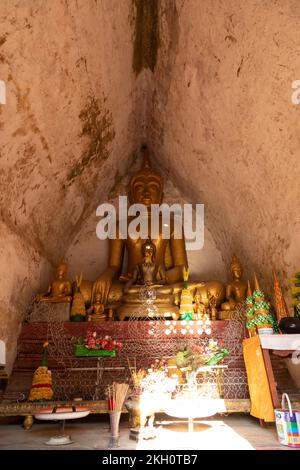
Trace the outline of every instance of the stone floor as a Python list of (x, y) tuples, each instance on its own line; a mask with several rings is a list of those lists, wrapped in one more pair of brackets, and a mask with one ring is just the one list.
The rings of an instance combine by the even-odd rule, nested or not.
[[(129, 439), (129, 428), (127, 417), (123, 415), (120, 426), (120, 449), (148, 449), (159, 450), (168, 449), (172, 450), (209, 449), (290, 449), (282, 446), (278, 443), (275, 426), (271, 425), (265, 428), (261, 428), (257, 420), (251, 417), (243, 415), (233, 415), (226, 417), (216, 417), (204, 420), (195, 420), (194, 433), (189, 433), (186, 421), (173, 419), (168, 416), (162, 415), (156, 420), (157, 432), (157, 439), (138, 442)], [(51, 447), (44, 444), (50, 437), (58, 434), (58, 423), (50, 423), (36, 422), (30, 431), (25, 431), (20, 424), (0, 424), (0, 450), (8, 449), (13, 450), (39, 449), (92, 450), (96, 448), (107, 449), (109, 441), (109, 432), (108, 417), (104, 416), (92, 417), (88, 420), (72, 421), (67, 422), (65, 433), (71, 435), (73, 443), (67, 446)]]

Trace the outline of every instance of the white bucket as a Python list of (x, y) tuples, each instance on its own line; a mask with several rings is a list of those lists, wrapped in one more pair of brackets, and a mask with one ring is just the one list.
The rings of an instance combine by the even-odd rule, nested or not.
[(258, 331), (259, 335), (262, 335), (269, 334), (267, 335), (274, 334), (273, 328), (265, 327), (267, 328), (258, 328)]
[[(288, 395), (285, 392), (282, 396), (282, 409), (274, 409), (278, 438), (281, 444), (293, 447), (300, 447), (300, 411), (293, 411)], [(288, 405), (288, 411), (285, 407), (285, 399)]]

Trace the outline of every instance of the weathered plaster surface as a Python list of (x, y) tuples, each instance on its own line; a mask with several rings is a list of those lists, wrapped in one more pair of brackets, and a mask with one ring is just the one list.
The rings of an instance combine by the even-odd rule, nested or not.
[(5, 342), (6, 348), (7, 369), (9, 372), (13, 364), (17, 339), (21, 321), (23, 320), (26, 309), (32, 298), (34, 292), (44, 292), (47, 284), (47, 277), (50, 267), (48, 262), (35, 250), (9, 229), (4, 223), (0, 223), (0, 257), (1, 261), (0, 280), (1, 289), (0, 300), (0, 338)]
[(237, 0), (189, 1), (161, 0), (160, 5), (160, 46), (148, 100), (148, 140), (154, 153), (182, 193), (193, 202), (204, 202), (206, 209), (206, 223), (227, 266), (234, 251), (238, 255), (250, 275), (256, 270), (265, 288), (270, 288), (272, 267), (276, 268), (281, 278), (290, 276), (300, 265), (299, 237), (300, 233), (300, 217), (297, 209), (300, 195), (299, 137), (300, 133), (300, 106), (291, 104), (292, 81), (299, 79), (300, 67), (300, 4), (296, 1), (251, 0), (243, 2)]
[(0, 180), (1, 190), (0, 199), (1, 219), (4, 227), (1, 231), (1, 287), (0, 338), (9, 341), (9, 364), (13, 357), (17, 331), (22, 317), (22, 307), (30, 296), (40, 290), (38, 279), (42, 276), (46, 283), (52, 276), (52, 269), (95, 208), (110, 190), (118, 176), (124, 173), (131, 161), (133, 153), (140, 145), (141, 126), (138, 112), (140, 96), (136, 89), (141, 85), (132, 68), (133, 44), (132, 16), (134, 11), (131, 0), (111, 0), (107, 1), (87, 0), (1, 0), (0, 5), (0, 79), (5, 81), (7, 93), (6, 105), (0, 105)]
[(46, 1), (42, 0), (10, 1), (0, 3), (1, 47), (1, 78), (7, 82), (7, 105), (1, 107), (1, 192), (0, 201), (3, 218), (8, 225), (52, 261), (58, 259), (64, 252), (72, 234), (80, 228), (100, 194), (103, 198), (113, 183), (116, 171), (125, 171), (132, 153), (139, 141), (139, 127), (136, 114), (136, 102), (133, 96), (137, 84), (132, 68), (132, 34), (129, 18), (132, 11), (131, 1)]
[[(103, 244), (95, 236), (95, 210), (99, 203), (115, 199), (119, 192), (125, 194), (134, 156), (141, 143), (148, 143), (157, 167), (162, 171), (166, 181), (166, 202), (182, 201), (205, 204), (206, 242), (203, 252), (188, 255), (193, 277), (224, 279), (233, 251), (240, 258), (248, 274), (256, 270), (264, 288), (271, 290), (271, 268), (275, 267), (281, 280), (289, 276), (300, 267), (299, 234), (300, 167), (299, 162), (300, 106), (291, 103), (292, 81), (300, 78), (300, 3), (295, 0), (278, 1), (274, 0), (159, 0), (157, 9), (147, 9), (147, 21), (141, 23), (140, 9), (146, 6), (145, 0), (1, 0), (0, 5), (0, 79), (6, 82), (7, 103), (0, 106), (0, 141), (1, 287), (0, 337), (8, 341), (10, 365), (24, 304), (52, 277), (52, 269), (62, 255), (68, 254), (72, 276), (82, 270), (86, 278), (94, 278), (105, 268), (106, 256)], [(155, 31), (150, 38), (147, 32), (151, 24)], [(138, 37), (144, 38), (139, 49)]]

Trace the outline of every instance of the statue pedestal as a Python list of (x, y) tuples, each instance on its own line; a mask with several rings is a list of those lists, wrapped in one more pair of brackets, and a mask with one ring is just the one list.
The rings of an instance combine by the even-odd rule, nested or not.
[(155, 310), (155, 314), (151, 315), (147, 309), (147, 305), (134, 304), (130, 304), (122, 305), (117, 308), (117, 316), (120, 321), (126, 320), (126, 318), (139, 320), (140, 319), (165, 319), (178, 320), (179, 316), (179, 309), (176, 305), (164, 306), (154, 303)]
[(236, 310), (224, 310), (223, 312), (221, 309), (218, 313), (218, 319), (221, 320), (236, 320), (240, 319), (240, 313)]
[(29, 321), (30, 323), (53, 322), (70, 322), (70, 303), (64, 302), (60, 303), (35, 303), (32, 311), (30, 315)]

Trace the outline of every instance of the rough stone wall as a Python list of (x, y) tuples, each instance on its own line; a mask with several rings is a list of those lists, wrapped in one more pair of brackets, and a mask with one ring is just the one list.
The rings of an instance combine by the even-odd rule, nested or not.
[(52, 268), (66, 251), (74, 234), (78, 232), (98, 204), (126, 170), (141, 141), (140, 95), (137, 90), (141, 85), (132, 68), (133, 46), (133, 5), (131, 0), (8, 0), (1, 0), (0, 5), (0, 80), (6, 81), (6, 105), (0, 105), (0, 182), (1, 188), (0, 205), (3, 228), (1, 232), (1, 284), (0, 338), (8, 342), (9, 365), (13, 359), (17, 331), (22, 317), (22, 308), (29, 299), (29, 295), (37, 292), (52, 276)]
[(275, 267), (281, 280), (290, 277), (300, 266), (300, 252), (299, 248), (300, 220), (298, 208), (300, 193), (299, 179), (300, 175), (299, 152), (300, 107), (291, 103), (292, 80), (299, 79), (300, 58), (298, 45), (300, 41), (300, 5), (299, 1), (253, 0), (243, 2), (236, 0), (188, 0), (160, 0), (160, 39), (157, 62), (148, 99), (148, 140), (157, 159), (164, 164), (166, 172), (186, 198), (193, 202), (203, 202), (206, 208), (206, 223), (227, 266), (234, 251), (241, 260), (250, 276), (255, 269), (264, 288), (271, 290), (271, 269)]
[(6, 358), (7, 362), (6, 367), (9, 373), (12, 367), (15, 355), (16, 346), (19, 329), (27, 307), (31, 300), (34, 292), (44, 292), (46, 287), (45, 283), (50, 267), (49, 263), (35, 250), (9, 229), (2, 221), (0, 224), (0, 257), (1, 261), (0, 280), (1, 289), (0, 302), (0, 337), (4, 342), (6, 346)]
[(132, 31), (130, 21), (132, 10), (131, 1), (55, 0), (51, 1), (40, 0), (14, 1), (8, 0), (0, 3), (1, 47), (1, 78), (7, 83), (7, 104), (1, 107), (1, 170), (0, 179), (2, 189), (0, 199), (3, 220), (15, 231), (52, 261), (56, 261), (65, 251), (71, 235), (79, 229), (99, 198), (107, 193), (120, 173), (126, 170), (133, 152), (139, 144), (140, 137), (135, 88), (137, 84), (132, 67)]
[(206, 243), (202, 254), (190, 254), (189, 261), (195, 278), (224, 277), (233, 252), (240, 258), (249, 276), (256, 270), (264, 288), (271, 290), (271, 268), (275, 267), (281, 280), (290, 276), (300, 265), (299, 249), (300, 219), (298, 212), (300, 166), (298, 162), (300, 119), (300, 107), (291, 103), (292, 81), (299, 79), (300, 7), (298, 0), (248, 0), (160, 0), (153, 9), (146, 0), (1, 0), (0, 5), (0, 80), (6, 81), (7, 105), (0, 105), (0, 141), (1, 283), (0, 335), (9, 343), (9, 365), (13, 359), (17, 330), (22, 318), (22, 310), (29, 298), (47, 283), (59, 258), (67, 252), (71, 265), (71, 275), (83, 270), (87, 277), (94, 278), (105, 266), (105, 249), (95, 237), (95, 210), (100, 202), (114, 199), (128, 179), (134, 155), (142, 142), (147, 142), (167, 182), (166, 200), (204, 203), (206, 216)]

